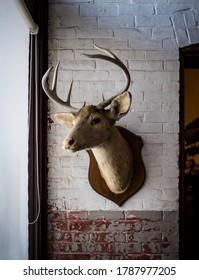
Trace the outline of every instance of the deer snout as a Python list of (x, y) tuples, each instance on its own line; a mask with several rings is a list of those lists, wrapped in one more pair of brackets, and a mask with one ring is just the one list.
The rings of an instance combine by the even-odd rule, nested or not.
[(72, 146), (75, 145), (75, 139), (73, 138), (66, 138), (63, 142), (63, 146), (62, 144), (63, 149), (71, 149)]

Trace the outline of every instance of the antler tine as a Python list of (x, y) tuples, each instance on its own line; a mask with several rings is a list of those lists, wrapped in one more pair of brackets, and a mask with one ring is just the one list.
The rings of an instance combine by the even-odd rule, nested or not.
[(105, 48), (102, 48), (94, 44), (94, 47), (99, 50), (103, 52), (109, 56), (107, 56), (98, 54), (94, 55), (92, 55), (84, 54), (88, 57), (92, 58), (96, 58), (106, 60), (111, 62), (115, 64), (120, 67), (123, 71), (125, 75), (126, 79), (126, 84), (122, 91), (118, 93), (110, 98), (106, 100), (105, 100), (97, 105), (97, 108), (102, 109), (103, 109), (109, 105), (115, 97), (119, 96), (120, 95), (124, 92), (127, 91), (130, 85), (131, 79), (130, 74), (127, 68), (121, 60), (113, 53), (109, 50)]
[(66, 108), (70, 110), (68, 111), (74, 111), (78, 110), (78, 109), (71, 106), (70, 101), (71, 94), (72, 90), (73, 80), (71, 83), (67, 99), (66, 101), (61, 100), (58, 96), (57, 93), (56, 88), (57, 82), (57, 78), (58, 72), (59, 62), (58, 62), (55, 67), (54, 75), (53, 76), (52, 88), (50, 91), (47, 81), (49, 74), (51, 71), (53, 67), (51, 67), (47, 70), (42, 79), (42, 87), (47, 96), (55, 103), (58, 105), (64, 106)]

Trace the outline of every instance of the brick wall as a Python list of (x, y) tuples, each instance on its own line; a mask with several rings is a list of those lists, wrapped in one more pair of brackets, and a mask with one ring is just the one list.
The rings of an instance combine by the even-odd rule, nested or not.
[[(146, 180), (143, 187), (120, 207), (94, 192), (88, 182), (87, 175), (89, 162), (87, 154), (83, 151), (72, 155), (61, 149), (62, 142), (67, 132), (56, 123), (52, 123), (49, 115), (64, 110), (49, 102), (48, 165), (48, 195), (49, 217), (49, 258), (104, 258), (108, 252), (108, 257), (119, 258), (157, 258), (178, 256), (178, 243), (177, 228), (174, 235), (163, 234), (164, 222), (164, 215), (174, 215), (175, 219), (168, 223), (171, 228), (176, 226), (178, 206), (178, 178), (179, 174), (178, 161), (179, 146), (178, 141), (179, 123), (179, 48), (198, 42), (199, 34), (198, 24), (199, 18), (199, 6), (198, 1), (166, 0), (157, 1), (117, 0), (108, 1), (104, 0), (89, 1), (77, 0), (49, 0), (49, 65), (54, 65), (60, 59), (60, 68), (58, 80), (58, 90), (60, 97), (64, 99), (72, 78), (74, 82), (72, 100), (75, 107), (81, 106), (85, 100), (89, 104), (96, 104), (100, 102), (103, 94), (107, 97), (120, 90), (124, 82), (124, 78), (119, 69), (108, 62), (91, 60), (81, 53), (97, 53), (93, 48), (93, 43), (112, 50), (127, 66), (132, 76), (132, 82), (130, 87), (133, 97), (131, 110), (118, 124), (141, 136), (144, 143), (142, 154), (146, 169)], [(128, 212), (135, 213), (151, 215), (149, 220), (138, 218), (128, 219)], [(156, 224), (156, 214), (158, 218), (158, 237), (153, 237), (153, 219)], [(142, 229), (145, 222), (149, 228), (149, 232), (151, 244), (145, 242), (147, 233)], [(120, 222), (128, 226), (121, 231)], [(75, 225), (77, 219), (80, 224), (78, 229)], [(96, 244), (104, 243), (95, 248), (94, 239)], [(137, 223), (140, 230), (134, 230)], [(130, 240), (128, 236), (133, 234), (134, 238)]]
[(49, 258), (54, 259), (140, 259), (178, 259), (178, 212), (158, 211), (109, 211), (60, 211), (58, 210), (49, 212), (49, 236), (48, 238)]

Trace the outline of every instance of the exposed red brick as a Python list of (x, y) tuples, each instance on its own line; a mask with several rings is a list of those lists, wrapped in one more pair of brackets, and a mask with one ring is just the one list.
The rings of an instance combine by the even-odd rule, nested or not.
[(66, 254), (58, 253), (60, 254), (53, 253), (55, 254), (50, 253), (52, 254), (49, 254), (49, 259), (54, 260), (90, 260), (91, 256), (90, 254), (74, 254), (68, 253), (70, 254)]
[[(111, 217), (111, 212), (107, 213), (106, 212), (103, 218), (103, 211), (101, 211), (99, 216), (97, 211), (92, 212), (84, 211), (56, 211), (49, 213), (48, 242), (49, 259), (89, 259), (108, 259), (112, 260), (149, 259), (162, 259), (164, 255), (169, 260), (169, 248), (171, 248), (171, 257), (177, 256), (176, 250), (177, 246), (172, 243), (172, 236), (175, 238), (177, 233), (175, 232), (171, 236), (171, 231), (169, 228), (165, 231), (162, 226), (165, 221), (161, 222), (159, 219), (157, 222), (157, 215), (154, 221), (149, 219), (137, 218), (127, 215), (119, 215), (117, 220), (115, 212)], [(146, 213), (152, 217), (154, 213)], [(142, 212), (141, 217), (145, 216)]]
[(87, 232), (91, 230), (93, 223), (93, 221), (83, 220), (81, 222), (78, 220), (69, 220), (69, 230), (72, 231), (83, 231)]
[(50, 232), (49, 230), (48, 239), (50, 241), (63, 241), (72, 242), (72, 236), (70, 232), (62, 231), (58, 231), (60, 230), (55, 231), (51, 230)]
[(61, 230), (67, 232), (69, 228), (68, 229), (68, 225), (67, 221), (55, 221), (57, 222), (53, 221), (55, 222), (48, 223), (48, 230), (50, 231), (57, 230)]
[(67, 212), (63, 211), (50, 211), (48, 214), (48, 220), (52, 222), (53, 221), (66, 221), (67, 219)]
[[(108, 235), (108, 233), (106, 232), (92, 232), (90, 237), (91, 241), (96, 242), (103, 242), (107, 241)], [(110, 238), (111, 240), (111, 237)]]

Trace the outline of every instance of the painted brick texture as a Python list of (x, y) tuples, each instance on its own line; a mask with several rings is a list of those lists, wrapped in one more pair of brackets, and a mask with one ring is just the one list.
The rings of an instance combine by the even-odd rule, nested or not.
[(49, 102), (48, 141), (48, 206), (50, 210), (49, 215), (49, 258), (58, 259), (145, 259), (167, 259), (178, 258), (178, 231), (177, 227), (178, 199), (178, 182), (179, 170), (178, 166), (179, 146), (178, 139), (179, 123), (179, 48), (199, 42), (198, 30), (199, 14), (199, 5), (198, 0), (162, 0), (158, 1), (118, 0), (95, 0), (91, 1), (77, 0), (49, 0), (49, 66), (54, 65), (60, 59), (60, 66), (57, 89), (60, 97), (65, 99), (72, 79), (73, 85), (72, 102), (75, 107), (81, 106), (85, 100), (89, 104), (98, 104), (102, 99), (102, 94), (107, 98), (120, 90), (124, 83), (124, 78), (120, 70), (114, 65), (103, 61), (88, 59), (83, 53), (95, 54), (93, 43), (112, 50), (127, 66), (132, 76), (132, 81), (130, 88), (133, 98), (132, 105), (128, 115), (121, 119), (118, 124), (141, 136), (144, 143), (142, 154), (146, 170), (146, 178), (144, 186), (120, 207), (108, 200), (95, 193), (89, 184), (87, 176), (89, 163), (88, 156), (84, 151), (73, 154), (69, 154), (60, 147), (67, 131), (51, 120), (51, 115), (64, 110)]
[[(89, 104), (96, 104), (100, 102), (103, 94), (106, 98), (120, 90), (124, 82), (123, 74), (115, 65), (98, 60), (96, 61), (83, 56), (83, 53), (97, 53), (93, 48), (93, 43), (109, 48), (116, 53), (128, 67), (132, 77), (132, 82), (130, 87), (133, 97), (131, 111), (118, 124), (126, 127), (131, 131), (140, 135), (145, 143), (142, 152), (147, 174), (144, 187), (123, 205), (122, 210), (178, 210), (178, 130), (179, 110), (178, 97), (179, 83), (179, 73), (178, 52), (174, 29), (170, 16), (165, 10), (163, 3), (129, 1), (96, 1), (88, 3), (84, 1), (53, 1), (49, 3), (49, 64), (54, 65), (60, 59), (60, 68), (58, 80), (58, 91), (61, 98), (65, 99), (71, 80), (74, 79), (72, 99), (74, 106), (81, 106), (85, 100)], [(48, 137), (49, 169), (49, 204), (57, 206), (62, 209), (116, 210), (120, 209), (114, 204), (94, 193), (87, 182), (88, 158), (84, 151), (71, 155), (61, 149), (62, 142), (67, 132), (57, 124), (50, 121)], [(49, 116), (63, 109), (49, 102)], [(172, 4), (172, 13), (177, 12), (177, 5)], [(191, 26), (191, 16), (186, 15), (189, 20)], [(161, 34), (161, 38), (157, 38), (157, 34)], [(89, 201), (83, 198), (89, 197)]]
[(159, 211), (151, 212), (144, 211), (140, 212), (127, 211), (129, 212), (116, 211), (58, 211), (49, 212), (49, 220), (48, 255), (50, 259), (122, 259), (178, 259), (178, 213), (174, 212), (163, 212)]

